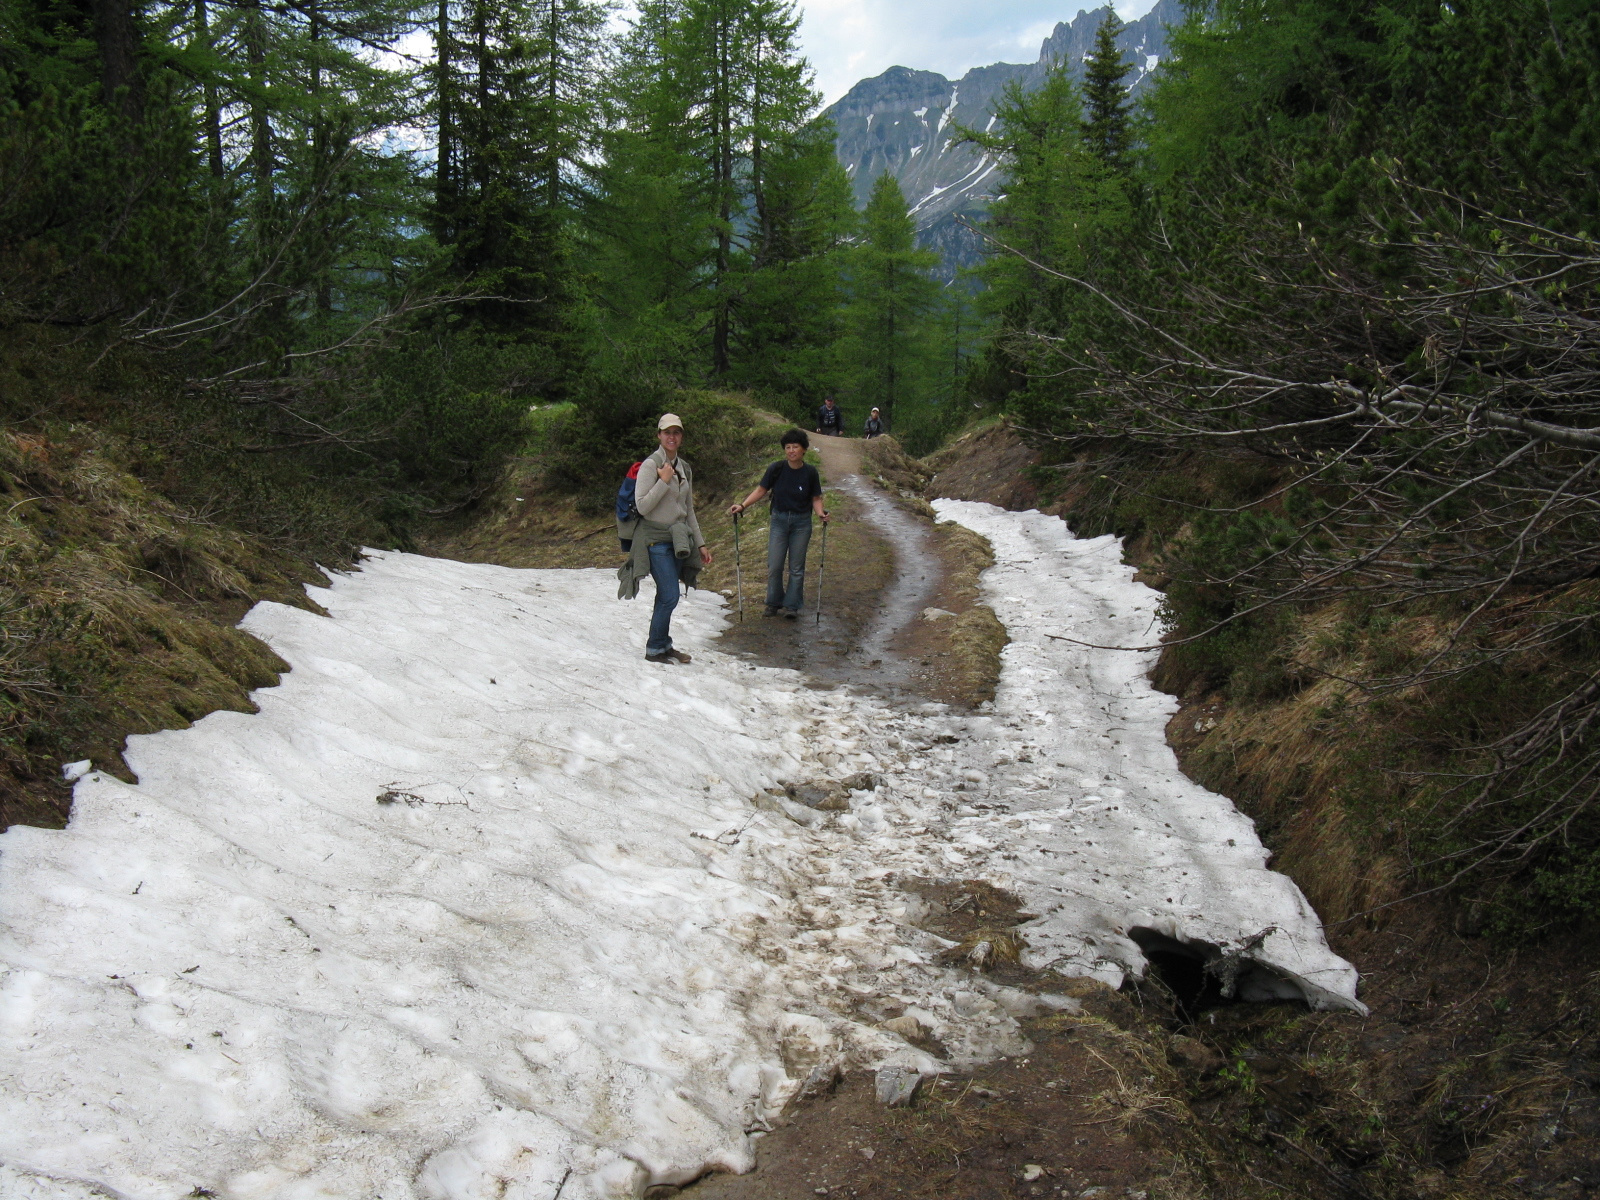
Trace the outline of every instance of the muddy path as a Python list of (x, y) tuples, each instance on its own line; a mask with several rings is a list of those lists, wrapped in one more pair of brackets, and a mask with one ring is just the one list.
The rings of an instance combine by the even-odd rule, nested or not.
[[(1181, 970), (1115, 991), (1093, 981), (1041, 976), (1015, 965), (1002, 980), (1015, 988), (1068, 994), (1079, 1003), (1078, 1011), (1022, 1021), (1030, 1051), (930, 1082), (909, 1107), (880, 1104), (871, 1072), (853, 1072), (825, 1082), (797, 1101), (758, 1145), (756, 1170), (746, 1175), (712, 1174), (680, 1190), (691, 1200), (798, 1200), (818, 1196), (910, 1200), (990, 1200), (1001, 1197), (1095, 1197), (1101, 1200), (1259, 1200), (1288, 1194), (1313, 1200), (1375, 1199), (1351, 1169), (1368, 1150), (1360, 1133), (1341, 1130), (1325, 1139), (1349, 1153), (1345, 1159), (1302, 1148), (1276, 1127), (1329, 1102), (1330, 1081), (1296, 1061), (1256, 1055), (1255, 1042), (1303, 1035), (1322, 1042), (1359, 1037), (1362, 1023), (1350, 1014), (1309, 1014), (1301, 1004), (1241, 1004), (1208, 1010), (1199, 1022), (1199, 993), (1189, 995)], [(949, 530), (890, 497), (867, 476), (859, 443), (818, 437), (830, 508), (835, 514), (823, 565), (819, 530), (811, 545), (806, 611), (801, 621), (761, 617), (765, 580), (765, 520), (744, 527), (744, 618), (724, 631), (721, 647), (764, 664), (801, 670), (818, 685), (874, 690), (904, 704), (943, 698), (941, 664), (952, 656), (953, 618), (927, 619), (926, 609), (971, 605), (976, 595), (954, 597), (949, 580), (957, 569)], [(956, 943), (982, 929), (1009, 928), (1028, 919), (1006, 892), (979, 880), (906, 880), (900, 885), (928, 903), (919, 926)], [(817, 620), (815, 583), (822, 566), (822, 620)], [(680, 1193), (674, 1186), (650, 1190), (653, 1200)]]
[(815, 526), (807, 560), (806, 607), (799, 619), (764, 616), (768, 522), (764, 505), (741, 520), (740, 547), (743, 612), (720, 637), (720, 648), (762, 664), (802, 671), (820, 687), (847, 685), (904, 700), (940, 698), (935, 655), (922, 613), (939, 602), (948, 574), (930, 522), (901, 508), (863, 474), (860, 441), (816, 435), (812, 442), (820, 457), (831, 524)]
[[(1188, 1083), (1167, 1063), (1167, 1035), (1159, 1020), (1146, 1024), (1139, 1000), (1090, 981), (1045, 980), (1014, 966), (1004, 981), (1015, 987), (1077, 993), (1082, 1014), (1027, 1022), (1031, 1053), (931, 1082), (912, 1107), (888, 1108), (879, 1103), (871, 1073), (843, 1075), (797, 1103), (759, 1145), (757, 1170), (747, 1175), (712, 1174), (681, 1190), (694, 1200), (799, 1200), (820, 1195), (948, 1200), (1049, 1196), (1148, 1197), (1177, 1181), (1169, 1196), (1204, 1195), (1203, 1173), (1189, 1166), (1207, 1157), (1191, 1127), (1169, 1137), (1143, 1120), (1146, 1108), (1177, 1120)], [(808, 557), (807, 607), (800, 620), (764, 617), (766, 522), (763, 514), (742, 524), (744, 620), (735, 619), (720, 637), (721, 648), (759, 663), (802, 671), (819, 687), (847, 686), (906, 703), (953, 699), (946, 668), (957, 618), (928, 616), (927, 610), (967, 608), (975, 597), (951, 586), (961, 568), (952, 530), (888, 496), (866, 473), (861, 442), (814, 436), (833, 518), (824, 561), (819, 526)], [(955, 941), (980, 928), (1009, 926), (1027, 918), (1009, 895), (982, 882), (905, 881), (905, 887), (933, 905), (927, 927)], [(657, 1187), (646, 1194), (654, 1199), (679, 1194), (678, 1187)], [(822, 586), (820, 621), (816, 588)]]

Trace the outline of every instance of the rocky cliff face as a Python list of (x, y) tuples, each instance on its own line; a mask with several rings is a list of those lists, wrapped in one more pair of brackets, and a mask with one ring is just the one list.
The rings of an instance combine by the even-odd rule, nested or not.
[[(999, 63), (972, 69), (956, 82), (936, 73), (897, 66), (858, 84), (828, 110), (838, 129), (838, 155), (852, 179), (858, 207), (863, 207), (878, 176), (888, 171), (898, 180), (916, 219), (922, 244), (944, 253), (946, 274), (979, 261), (979, 243), (959, 222), (959, 218), (980, 212), (1003, 185), (995, 160), (975, 147), (957, 143), (958, 126), (987, 130), (993, 123), (994, 106), (1011, 81), (1027, 89), (1038, 85), (1052, 62), (1067, 62), (1081, 78), (1084, 58), (1093, 48), (1096, 31), (1111, 8), (1105, 7), (1079, 13), (1072, 21), (1059, 23), (1042, 45), (1039, 60), (1030, 64)], [(1136, 66), (1128, 81), (1135, 95), (1165, 53), (1166, 26), (1183, 21), (1182, 0), (1159, 0), (1154, 10), (1126, 27), (1118, 43)]]

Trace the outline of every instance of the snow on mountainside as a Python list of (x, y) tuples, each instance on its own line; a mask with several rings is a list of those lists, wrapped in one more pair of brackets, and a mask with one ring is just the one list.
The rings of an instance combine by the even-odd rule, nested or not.
[[(1052, 62), (1067, 61), (1081, 77), (1084, 57), (1092, 50), (1096, 32), (1110, 8), (1080, 11), (1071, 22), (1061, 22), (1043, 43), (1038, 61), (1031, 64), (998, 63), (973, 69), (954, 82), (937, 73), (894, 66), (875, 78), (863, 80), (826, 111), (838, 128), (837, 154), (852, 178), (858, 208), (864, 206), (876, 179), (887, 170), (899, 181), (917, 222), (922, 243), (945, 254), (948, 269), (977, 261), (978, 246), (956, 217), (981, 210), (999, 190), (1001, 177), (994, 159), (970, 145), (957, 144), (958, 126), (983, 129), (992, 124), (994, 107), (1007, 85), (1015, 80), (1027, 89), (1038, 85)], [(1135, 94), (1165, 53), (1166, 27), (1183, 21), (1182, 0), (1160, 0), (1148, 14), (1127, 26), (1118, 43), (1136, 67), (1127, 80)]]

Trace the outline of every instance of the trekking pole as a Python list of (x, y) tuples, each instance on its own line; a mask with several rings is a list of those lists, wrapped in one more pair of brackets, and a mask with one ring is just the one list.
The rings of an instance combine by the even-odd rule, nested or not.
[(742, 570), (739, 531), (739, 524), (740, 514), (735, 514), (733, 519), (736, 565), (736, 587), (738, 618), (742, 624), (743, 616)]
[(818, 573), (816, 623), (820, 625), (822, 609), (822, 602), (823, 584), (826, 560), (826, 545), (828, 526), (828, 522), (824, 520)]

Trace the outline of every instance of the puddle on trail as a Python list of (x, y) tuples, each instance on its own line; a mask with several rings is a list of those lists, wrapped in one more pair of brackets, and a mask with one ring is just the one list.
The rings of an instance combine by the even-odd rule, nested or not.
[[(827, 490), (848, 497), (829, 529), (825, 551), (821, 524), (815, 528), (807, 559), (806, 609), (798, 620), (762, 617), (766, 578), (766, 525), (753, 526), (744, 548), (744, 621), (732, 624), (719, 639), (721, 648), (765, 665), (801, 670), (821, 687), (846, 684), (900, 698), (916, 691), (918, 660), (900, 648), (901, 636), (932, 602), (944, 574), (927, 525), (895, 505), (890, 498), (858, 474), (848, 474)], [(818, 583), (821, 587), (821, 620), (817, 617)]]

